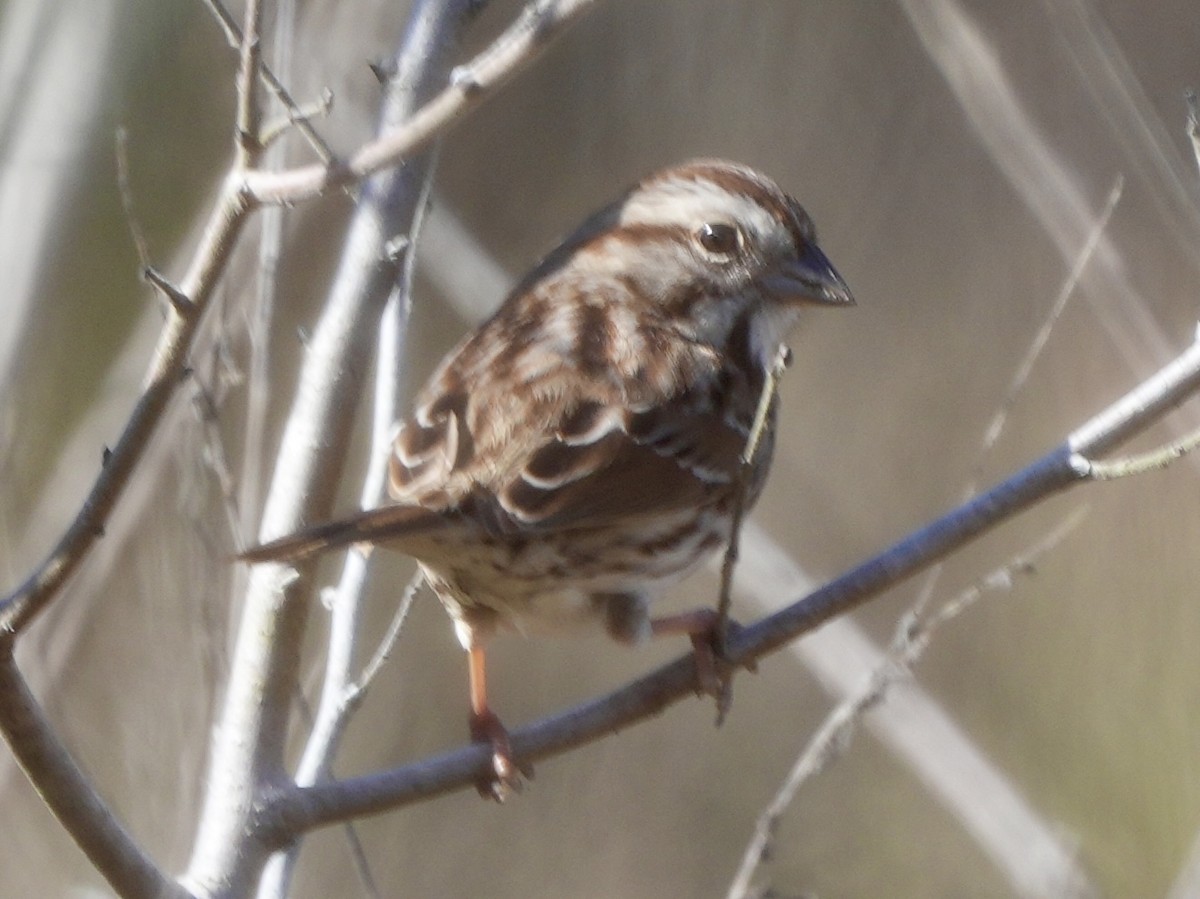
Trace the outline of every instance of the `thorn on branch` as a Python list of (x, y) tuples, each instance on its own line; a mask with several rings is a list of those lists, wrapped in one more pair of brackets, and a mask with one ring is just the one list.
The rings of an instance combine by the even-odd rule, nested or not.
[(386, 86), (397, 70), (394, 60), (377, 60), (368, 62), (368, 67), (380, 85)]
[(143, 278), (150, 283), (164, 296), (176, 313), (185, 318), (195, 314), (196, 310), (194, 302), (168, 279), (151, 266), (145, 266), (142, 272)]

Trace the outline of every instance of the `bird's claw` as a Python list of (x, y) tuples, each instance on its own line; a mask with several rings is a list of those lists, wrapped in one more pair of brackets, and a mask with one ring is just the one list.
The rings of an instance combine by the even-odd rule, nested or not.
[(522, 792), (525, 779), (533, 778), (532, 766), (520, 766), (513, 757), (508, 731), (495, 714), (488, 710), (481, 713), (473, 713), (470, 719), (470, 734), (473, 742), (490, 744), (491, 750), (491, 773), (477, 778), (475, 785), (481, 797), (501, 803), (514, 794)]

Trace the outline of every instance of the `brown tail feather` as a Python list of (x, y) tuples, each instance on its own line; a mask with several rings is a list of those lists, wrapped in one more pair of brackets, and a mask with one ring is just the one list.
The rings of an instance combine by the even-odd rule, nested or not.
[(314, 555), (362, 542), (379, 543), (397, 539), (414, 533), (438, 530), (447, 524), (446, 516), (415, 506), (394, 505), (365, 511), (348, 518), (317, 524), (289, 535), (248, 548), (237, 554), (236, 559), (253, 564), (270, 561), (285, 562), (299, 561)]

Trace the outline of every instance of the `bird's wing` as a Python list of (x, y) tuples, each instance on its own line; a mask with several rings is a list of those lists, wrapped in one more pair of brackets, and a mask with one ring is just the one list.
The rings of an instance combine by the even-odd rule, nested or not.
[(390, 466), (390, 493), (397, 502), (446, 511), (458, 510), (481, 521), (490, 531), (505, 532), (611, 525), (647, 514), (703, 505), (728, 492), (736, 480), (754, 401), (729, 403), (729, 379), (710, 352), (700, 353), (693, 347), (663, 347), (681, 357), (664, 361), (687, 368), (680, 376), (627, 379), (612, 375), (581, 378), (553, 347), (526, 346), (520, 361), (528, 375), (514, 391), (511, 380), (495, 377), (495, 366), (469, 366), (463, 352), (435, 375), (395, 440)]

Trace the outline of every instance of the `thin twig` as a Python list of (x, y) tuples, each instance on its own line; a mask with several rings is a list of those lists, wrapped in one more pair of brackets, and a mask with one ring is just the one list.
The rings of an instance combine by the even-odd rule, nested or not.
[(977, 481), (983, 458), (991, 451), (1003, 430), (1016, 399), (1023, 389), (1052, 332), (1095, 252), (1123, 191), (1124, 176), (1117, 174), (1104, 207), (1092, 226), (1087, 237), (1040, 328), (1031, 342), (985, 432), (980, 452), (980, 461), (972, 481)]
[(1200, 428), (1182, 438), (1146, 452), (1111, 460), (1094, 461), (1080, 456), (1077, 462), (1088, 478), (1099, 481), (1112, 480), (1164, 469), (1178, 459), (1200, 447)]
[(1076, 510), (1041, 540), (993, 571), (924, 618), (906, 615), (900, 621), (883, 661), (866, 679), (858, 692), (845, 697), (825, 719), (798, 757), (784, 782), (756, 821), (754, 833), (743, 853), (742, 860), (727, 892), (727, 899), (746, 899), (752, 895), (751, 884), (760, 865), (770, 857), (770, 850), (782, 816), (792, 804), (801, 786), (820, 772), (848, 748), (855, 728), (865, 713), (882, 701), (893, 684), (910, 676), (913, 665), (921, 658), (939, 628), (978, 601), (987, 593), (1011, 590), (1015, 576), (1033, 574), (1036, 561), (1059, 545), (1082, 522), (1083, 514)]
[[(746, 508), (746, 501), (762, 440), (771, 423), (778, 399), (779, 381), (790, 363), (791, 353), (787, 347), (781, 345), (770, 368), (766, 371), (754, 417), (741, 455), (736, 487), (737, 492), (731, 518), (730, 535), (722, 562), (715, 634), (718, 650), (723, 652), (727, 635), (732, 596), (733, 579), (738, 557), (738, 543)], [(723, 720), (728, 700), (718, 701), (718, 718)]]
[[(325, 88), (318, 99), (299, 107), (287, 109), (284, 115), (264, 124), (261, 129), (260, 141), (264, 149), (272, 146), (293, 127), (310, 123), (315, 119), (327, 117), (333, 108), (333, 92)], [(327, 163), (333, 158), (325, 146), (326, 155), (322, 155), (322, 159)]]
[[(742, 667), (771, 653), (833, 617), (845, 613), (1032, 506), (1075, 485), (1086, 482), (1073, 457), (1078, 453), (1102, 453), (1149, 427), (1200, 387), (1200, 345), (1198, 341), (1162, 369), (1072, 433), (1064, 443), (985, 493), (901, 540), (889, 549), (778, 612), (729, 636), (727, 661)], [(395, 769), (308, 788), (280, 791), (267, 805), (256, 822), (265, 841), (283, 843), (308, 830), (358, 816), (383, 812), (469, 786), (489, 771), (491, 751), (487, 745), (472, 745)], [(686, 655), (608, 695), (511, 732), (514, 756), (532, 763), (569, 750), (661, 713), (665, 708), (694, 694), (699, 687), (693, 656)]]
[(237, 147), (236, 168), (243, 169), (253, 167), (261, 156), (263, 148), (260, 138), (260, 123), (261, 113), (257, 89), (261, 66), (261, 37), (262, 5), (261, 0), (245, 0), (244, 26), (239, 48), (239, 68), (236, 86), (237, 106), (236, 121)]
[[(1070, 269), (1061, 284), (1057, 295), (1017, 368), (984, 433), (976, 459), (962, 494), (962, 500), (966, 501), (977, 492), (986, 461), (993, 450), (1007, 423), (1009, 414), (1028, 382), (1029, 378), (1068, 302), (1076, 293), (1079, 282), (1093, 257), (1123, 191), (1123, 176), (1118, 174), (1109, 193), (1105, 206), (1092, 223), (1083, 245), (1075, 256)], [(911, 614), (920, 615), (932, 598), (942, 575), (942, 565), (937, 565), (929, 570), (910, 609)]]
[[(369, 556), (355, 549), (346, 554), (337, 588), (331, 591), (329, 641), (318, 706), (294, 780), (303, 786), (331, 779), (333, 762), (352, 713), (364, 697), (368, 687), (397, 640), (421, 577), (418, 573), (402, 597), (388, 632), (365, 669), (355, 680), (363, 608), (369, 575)], [(421, 185), (409, 231), (404, 241), (401, 274), (387, 304), (380, 324), (378, 362), (376, 366), (372, 445), (374, 449), (360, 497), (362, 507), (375, 507), (385, 498), (392, 437), (401, 400), (406, 357), (405, 349), (415, 263), (415, 242), (419, 237), (434, 170), (431, 160)], [(271, 860), (262, 877), (258, 895), (262, 899), (287, 896), (300, 847), (299, 841)], [(370, 883), (370, 872), (360, 870)]]
[[(323, 164), (330, 165), (336, 156), (330, 146), (311, 125), (310, 117), (301, 106), (297, 103), (271, 68), (260, 61), (259, 75), (268, 88), (284, 107), (290, 122), (294, 123), (316, 153)], [(204, 0), (205, 5), (209, 8), (225, 33), (230, 46), (239, 50), (243, 44), (242, 33), (234, 18), (219, 0)], [(332, 104), (332, 95), (327, 90), (323, 94), (323, 101)]]
[(1187, 125), (1187, 132), (1190, 137), (1197, 166), (1200, 170), (1200, 101), (1198, 101), (1196, 91), (1189, 88), (1185, 93), (1185, 98), (1188, 106)]
[(342, 165), (311, 165), (282, 172), (252, 171), (246, 173), (243, 188), (260, 203), (272, 204), (295, 202), (318, 195), (331, 188), (346, 185), (393, 165), (423, 148), (527, 65), (556, 37), (581, 16), (595, 6), (599, 0), (537, 0), (526, 5), (521, 15), (490, 47), (470, 62), (455, 69), (448, 86), (412, 115), (402, 126), (391, 130), (361, 147)]
[(376, 650), (358, 678), (350, 685), (345, 697), (345, 705), (349, 707), (359, 704), (368, 689), (388, 659), (404, 627), (415, 597), (424, 581), (423, 573), (418, 571), (409, 582), (403, 593), (387, 629)]
[(151, 269), (148, 245), (135, 210), (134, 194), (132, 190), (128, 157), (128, 129), (122, 125), (115, 130), (115, 150), (118, 190), (126, 220), (139, 262), (140, 270), (144, 272)]
[[(280, 439), (281, 448), (266, 497), (259, 533), (261, 539), (297, 529), (305, 521), (329, 517), (347, 452), (355, 411), (382, 313), (403, 261), (388, 251), (394, 235), (408, 233), (420, 202), (427, 157), (373, 176), (350, 220), (337, 272), (306, 351), (294, 400)], [(253, 836), (262, 799), (284, 784), (286, 738), (310, 605), (307, 593), (297, 585), (281, 586), (282, 565), (260, 565), (250, 572), (225, 697), (208, 766), (206, 792), (187, 880), (205, 886), (220, 883), (227, 892), (245, 895), (257, 883), (271, 848)], [(385, 90), (378, 131), (385, 135), (421, 113), (421, 103), (441, 85), (459, 25), (477, 4), (470, 0), (421, 0), (411, 7), (394, 77)]]

